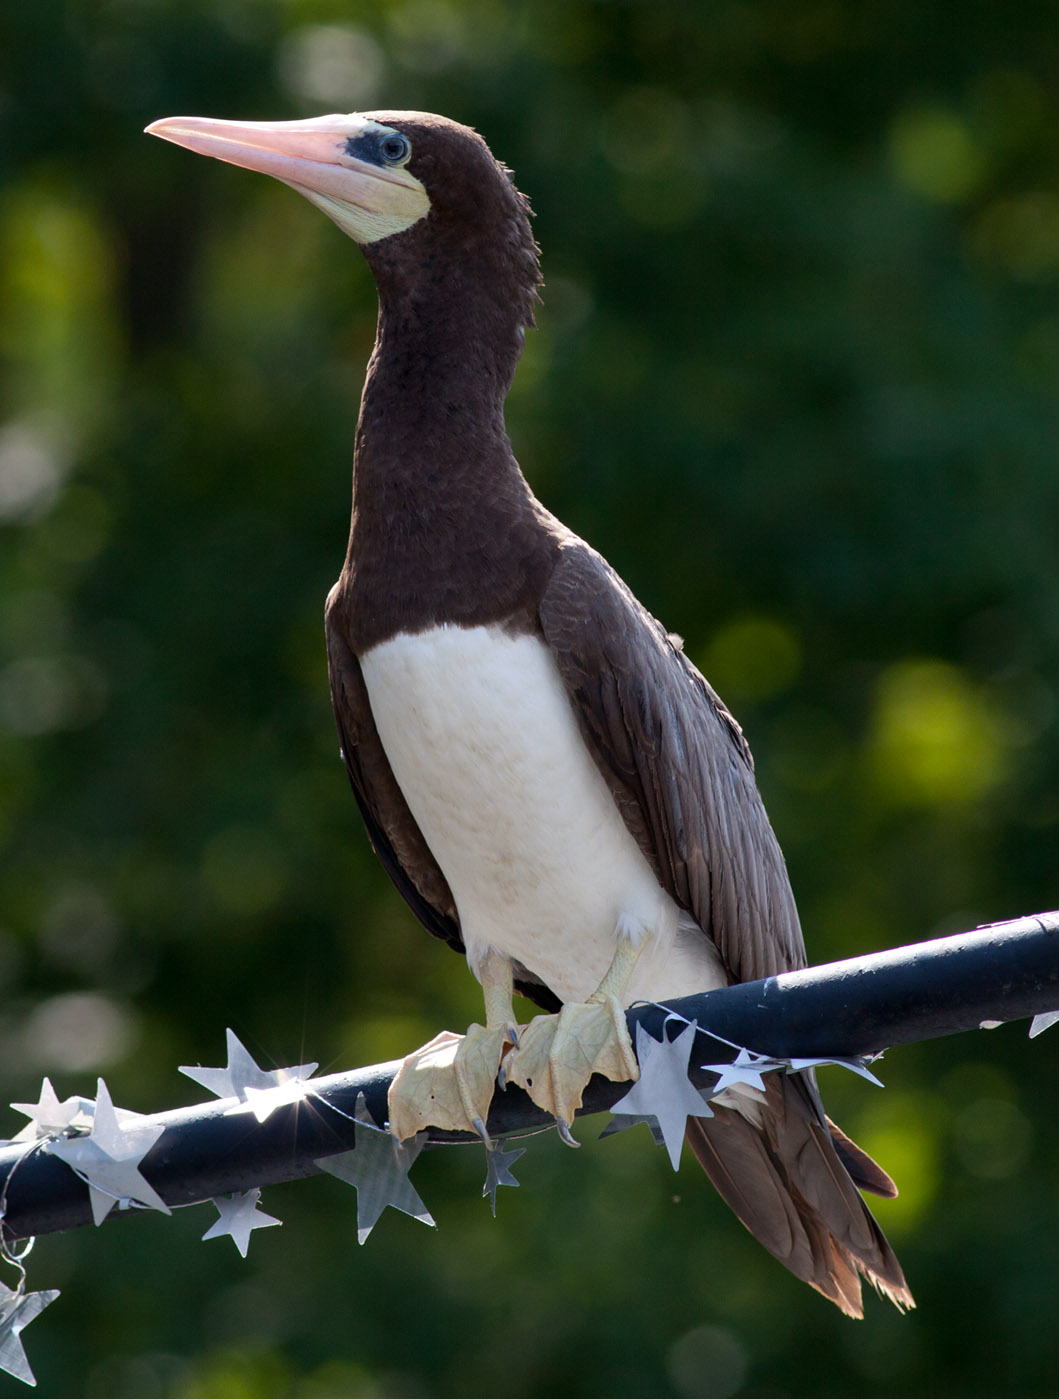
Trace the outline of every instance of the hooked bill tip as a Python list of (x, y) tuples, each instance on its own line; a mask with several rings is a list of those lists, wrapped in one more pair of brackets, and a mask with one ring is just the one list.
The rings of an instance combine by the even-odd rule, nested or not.
[(215, 134), (217, 128), (224, 127), (236, 128), (238, 124), (233, 122), (221, 122), (214, 119), (190, 116), (172, 116), (153, 121), (144, 128), (145, 133), (168, 139), (178, 138), (183, 135)]
[(154, 120), (144, 128), (144, 134), (149, 134), (164, 139), (168, 139), (180, 129), (181, 118), (170, 117)]

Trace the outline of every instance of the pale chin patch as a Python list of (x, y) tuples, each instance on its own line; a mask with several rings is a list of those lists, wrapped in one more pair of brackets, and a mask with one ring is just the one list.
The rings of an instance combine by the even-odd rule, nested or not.
[(288, 184), (322, 211), (345, 233), (360, 245), (366, 245), (409, 229), (429, 212), (430, 203), (424, 189), (406, 186), (401, 189), (401, 208), (383, 211), (365, 209), (290, 181)]

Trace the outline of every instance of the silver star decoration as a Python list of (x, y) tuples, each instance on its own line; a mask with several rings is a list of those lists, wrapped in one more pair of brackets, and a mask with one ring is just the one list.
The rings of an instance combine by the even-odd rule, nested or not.
[(44, 1149), (57, 1156), (78, 1173), (88, 1183), (94, 1223), (100, 1225), (116, 1204), (125, 1209), (133, 1201), (168, 1214), (171, 1210), (139, 1171), (139, 1164), (164, 1131), (164, 1127), (137, 1113), (115, 1108), (104, 1080), (100, 1078), (90, 1134), (47, 1141)]
[(262, 1070), (230, 1028), (226, 1032), (228, 1063), (225, 1068), (206, 1068), (199, 1066), (179, 1066), (179, 1072), (192, 1079), (220, 1098), (234, 1097), (239, 1101), (228, 1112), (251, 1111), (259, 1122), (264, 1122), (275, 1108), (305, 1096), (304, 1084), (318, 1068), (317, 1063), (272, 1070)]
[(1037, 1014), (1033, 1018), (1029, 1031), (1029, 1037), (1034, 1038), (1059, 1021), (1059, 1011), (1051, 1011)]
[(354, 1186), (357, 1192), (358, 1242), (363, 1245), (385, 1207), (392, 1206), (431, 1226), (435, 1226), (434, 1220), (408, 1178), (408, 1172), (425, 1143), (426, 1134), (422, 1133), (401, 1144), (389, 1132), (376, 1126), (368, 1113), (363, 1093), (357, 1096), (355, 1111), (355, 1149), (316, 1161), (319, 1168)]
[(61, 1294), (55, 1289), (32, 1293), (24, 1292), (24, 1282), (15, 1292), (0, 1283), (0, 1369), (31, 1386), (36, 1386), (36, 1380), (29, 1365), (20, 1336), (21, 1331)]
[(715, 1114), (690, 1082), (687, 1071), (696, 1031), (695, 1023), (691, 1023), (671, 1041), (656, 1041), (638, 1024), (636, 1028), (636, 1054), (641, 1076), (628, 1092), (610, 1111), (617, 1116), (653, 1117), (657, 1121), (674, 1171), (678, 1168), (687, 1117), (709, 1118)]
[(660, 1146), (664, 1145), (664, 1138), (656, 1119), (650, 1116), (623, 1115), (619, 1117), (612, 1117), (600, 1134), (600, 1141), (637, 1125), (646, 1125), (651, 1132), (655, 1145)]
[(865, 1061), (858, 1057), (809, 1057), (805, 1058), (791, 1058), (788, 1062), (788, 1072), (792, 1073), (825, 1065), (834, 1065), (843, 1067), (878, 1086), (883, 1087), (883, 1082), (868, 1069)]
[(487, 1177), (481, 1194), (489, 1197), (493, 1216), (496, 1217), (496, 1194), (499, 1186), (518, 1187), (520, 1183), (512, 1173), (511, 1166), (526, 1152), (526, 1148), (517, 1148), (506, 1152), (501, 1141), (486, 1145), (487, 1165)]
[(763, 1075), (768, 1072), (786, 1068), (785, 1062), (741, 1048), (735, 1060), (728, 1063), (706, 1064), (701, 1068), (717, 1075), (717, 1081), (708, 1094), (711, 1098), (738, 1084), (744, 1084), (764, 1092), (765, 1087)]
[(230, 1236), (242, 1257), (246, 1258), (251, 1234), (254, 1229), (280, 1225), (282, 1221), (258, 1209), (261, 1191), (258, 1187), (245, 1192), (211, 1199), (220, 1216), (202, 1237), (203, 1241), (219, 1237)]
[(15, 1136), (14, 1141), (32, 1141), (58, 1134), (72, 1127), (87, 1127), (91, 1126), (93, 1106), (90, 1100), (79, 1097), (72, 1097), (60, 1102), (49, 1078), (45, 1077), (42, 1083), (39, 1101), (35, 1103), (10, 1103), (11, 1108), (32, 1120)]
[(252, 1113), (259, 1123), (264, 1123), (274, 1110), (281, 1106), (304, 1099), (310, 1091), (307, 1079), (293, 1078), (266, 1089), (246, 1088), (246, 1101), (234, 1105), (226, 1110), (225, 1115), (244, 1113)]

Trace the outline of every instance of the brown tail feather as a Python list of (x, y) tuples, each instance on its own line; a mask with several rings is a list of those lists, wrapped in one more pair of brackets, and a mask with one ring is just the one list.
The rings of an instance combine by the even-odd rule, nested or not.
[(814, 1092), (797, 1077), (775, 1077), (769, 1081), (759, 1127), (734, 1109), (718, 1106), (712, 1119), (689, 1119), (686, 1140), (721, 1196), (765, 1248), (794, 1273), (852, 1317), (863, 1316), (860, 1274), (902, 1309), (915, 1306), (897, 1259), (856, 1189), (842, 1158), (848, 1153), (858, 1168), (855, 1174), (879, 1183), (890, 1179), (852, 1142), (826, 1122), (817, 1109)]
[(896, 1198), (899, 1192), (897, 1186), (887, 1172), (841, 1130), (828, 1116), (825, 1121), (837, 1154), (856, 1185), (861, 1191), (868, 1191), (884, 1198)]

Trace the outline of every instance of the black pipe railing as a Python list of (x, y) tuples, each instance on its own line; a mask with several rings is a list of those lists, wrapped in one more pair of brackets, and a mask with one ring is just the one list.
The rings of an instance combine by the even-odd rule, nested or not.
[[(851, 1057), (1059, 1009), (1059, 912), (1048, 912), (960, 934), (739, 985), (671, 1002), (672, 1011), (700, 1026), (692, 1064), (730, 1059), (721, 1040), (778, 1058)], [(355, 1147), (353, 1113), (361, 1092), (376, 1123), (385, 1121), (388, 1089), (399, 1060), (312, 1080), (311, 1093), (301, 1101), (280, 1106), (261, 1124), (250, 1113), (229, 1115), (230, 1099), (160, 1113), (147, 1120), (166, 1129), (140, 1165), (141, 1172), (168, 1205), (176, 1206), (316, 1174), (318, 1160)], [(4, 1202), (4, 1232), (9, 1241), (69, 1229), (91, 1222), (87, 1186), (57, 1158), (23, 1143), (0, 1147), (0, 1197)], [(495, 1095), (487, 1126), (493, 1135), (541, 1130), (552, 1120), (513, 1086)], [(608, 1110), (628, 1087), (596, 1077), (587, 1086), (582, 1115)], [(639, 1023), (657, 1039), (670, 1012), (665, 1006), (641, 1005), (629, 1010), (630, 1028)], [(430, 1130), (434, 1143), (476, 1140), (472, 1137)], [(710, 1086), (714, 1077), (693, 1067), (691, 1077), (700, 1087)]]

